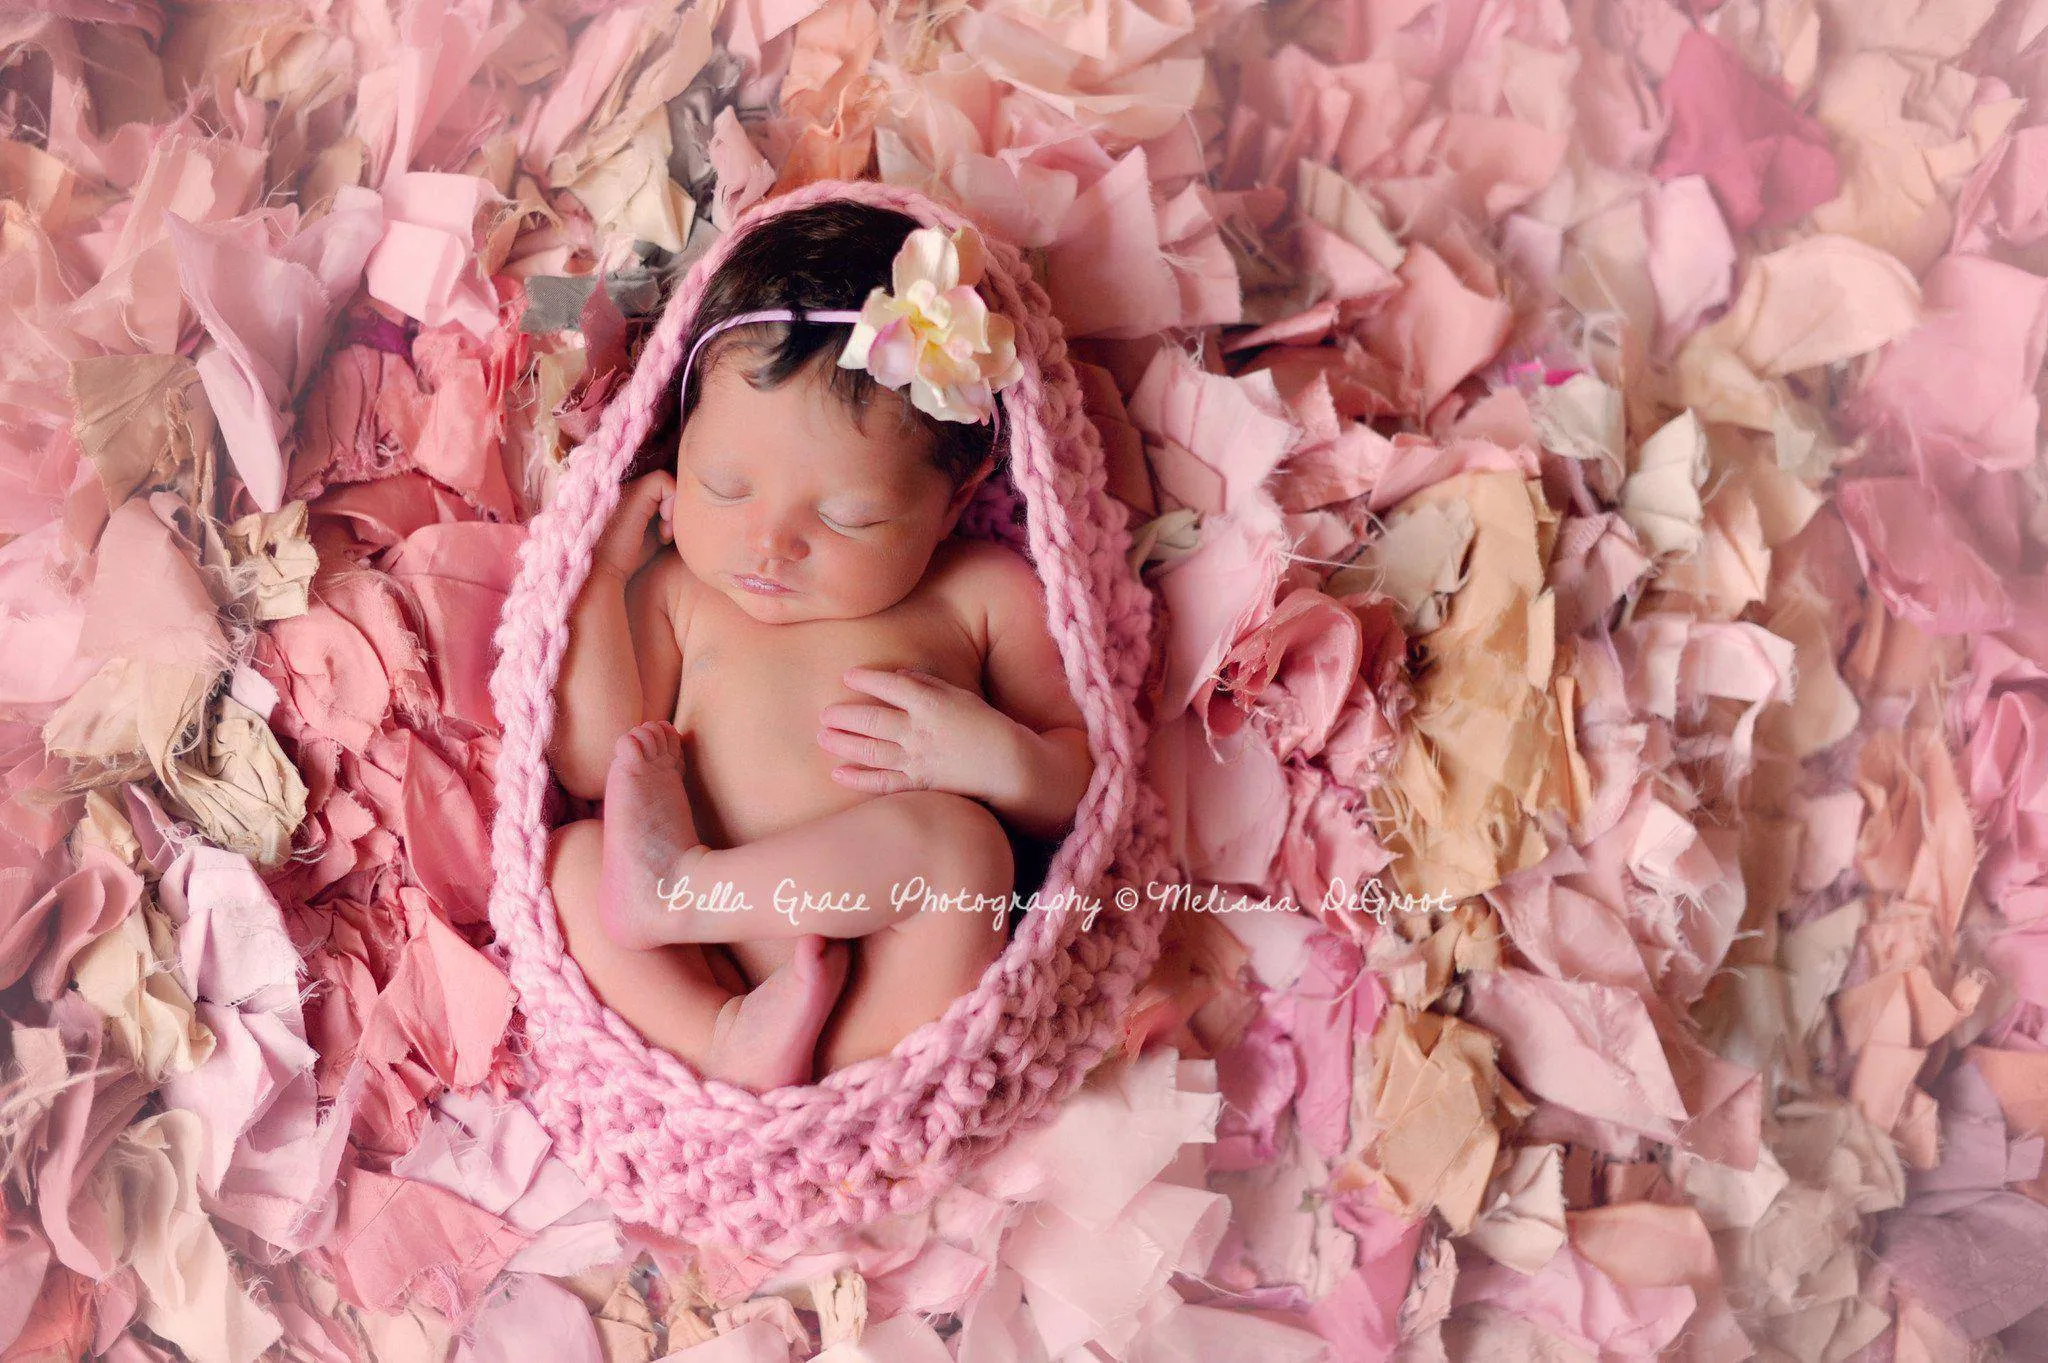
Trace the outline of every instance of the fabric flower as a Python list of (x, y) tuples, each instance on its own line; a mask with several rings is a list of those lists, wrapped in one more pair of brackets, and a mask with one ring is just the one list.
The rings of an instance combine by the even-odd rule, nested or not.
[(873, 288), (837, 362), (841, 368), (865, 367), (884, 386), (896, 390), (908, 384), (913, 405), (937, 419), (977, 423), (991, 419), (995, 392), (1021, 377), (1022, 367), (1015, 355), (1013, 322), (990, 312), (974, 287), (986, 270), (982, 237), (973, 226), (963, 226), (949, 236), (936, 227), (912, 231), (892, 264), (893, 291)]

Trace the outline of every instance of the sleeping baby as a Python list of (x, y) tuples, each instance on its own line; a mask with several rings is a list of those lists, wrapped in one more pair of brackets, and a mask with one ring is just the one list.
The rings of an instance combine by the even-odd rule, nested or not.
[(549, 760), (566, 791), (602, 802), (602, 816), (555, 830), (548, 875), (568, 948), (602, 1002), (700, 1073), (758, 1091), (804, 1082), (888, 1051), (971, 989), (1005, 947), (1016, 872), (1012, 838), (1056, 840), (1069, 828), (1094, 768), (1032, 565), (1009, 547), (952, 535), (971, 497), (997, 467), (995, 391), (1019, 377), (1011, 322), (988, 311), (973, 287), (984, 267), (973, 228), (948, 234), (901, 213), (843, 199), (758, 214), (709, 281), (686, 343), (674, 468), (628, 478), (572, 614)]

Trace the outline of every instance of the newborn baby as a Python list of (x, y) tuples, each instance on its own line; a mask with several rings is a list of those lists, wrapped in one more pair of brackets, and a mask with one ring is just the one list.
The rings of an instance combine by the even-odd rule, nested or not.
[[(1094, 768), (1032, 566), (1009, 547), (951, 536), (965, 505), (996, 465), (990, 426), (959, 418), (988, 387), (911, 388), (916, 405), (876, 379), (908, 327), (881, 331), (870, 357), (844, 323), (748, 321), (712, 334), (718, 323), (766, 308), (876, 312), (885, 280), (929, 308), (948, 268), (968, 286), (980, 273), (976, 238), (949, 239), (900, 213), (844, 200), (776, 214), (750, 228), (709, 282), (690, 338), (708, 341), (685, 374), (674, 469), (629, 479), (571, 617), (550, 759), (565, 790), (603, 801), (602, 817), (555, 830), (548, 874), (568, 948), (602, 1002), (702, 1074), (758, 1090), (802, 1082), (887, 1051), (974, 986), (1005, 945), (1014, 872), (1010, 833), (1055, 840), (1067, 830)], [(920, 269), (938, 283), (913, 294)]]

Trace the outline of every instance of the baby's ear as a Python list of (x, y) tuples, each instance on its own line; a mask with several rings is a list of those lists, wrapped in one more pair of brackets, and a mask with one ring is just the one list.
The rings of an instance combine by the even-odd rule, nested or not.
[(965, 480), (960, 491), (962, 504), (969, 500), (979, 488), (996, 470), (996, 456), (992, 453), (987, 455), (978, 467)]
[(948, 501), (945, 529), (945, 534), (951, 534), (959, 518), (982, 484), (993, 473), (995, 465), (994, 456), (990, 454), (980, 466), (961, 483)]

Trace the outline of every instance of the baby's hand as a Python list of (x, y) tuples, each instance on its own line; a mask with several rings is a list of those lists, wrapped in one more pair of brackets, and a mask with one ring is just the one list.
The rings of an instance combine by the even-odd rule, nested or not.
[[(618, 504), (594, 552), (594, 567), (615, 573), (621, 580), (629, 579), (670, 540), (675, 487), (674, 476), (664, 471), (643, 476), (623, 489)], [(650, 520), (657, 523), (650, 534)]]
[(843, 674), (847, 686), (874, 696), (883, 703), (843, 703), (827, 706), (820, 714), (819, 745), (850, 762), (831, 773), (840, 784), (879, 795), (914, 789), (943, 791), (975, 798), (1016, 787), (1021, 778), (1022, 750), (1014, 740), (1022, 727), (979, 695), (922, 672), (856, 667)]

